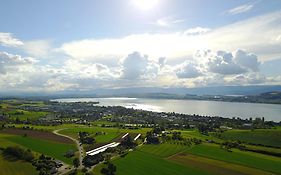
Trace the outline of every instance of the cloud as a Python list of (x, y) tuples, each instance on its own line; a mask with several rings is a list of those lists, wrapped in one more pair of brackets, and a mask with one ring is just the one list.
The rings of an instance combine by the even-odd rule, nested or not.
[(12, 33), (1, 33), (0, 31), (0, 45), (8, 47), (15, 47), (22, 46), (23, 44), (23, 42), (16, 38), (15, 39)]
[(49, 55), (50, 54), (51, 46), (51, 41), (47, 40), (34, 40), (30, 41), (26, 41), (22, 47), (27, 54), (37, 57), (45, 57)]
[(168, 60), (164, 57), (160, 57), (158, 60), (158, 65), (159, 63), (160, 68), (163, 68), (165, 65), (167, 61)]
[(235, 62), (239, 65), (244, 68), (249, 69), (256, 72), (257, 71), (259, 70), (260, 62), (259, 63), (258, 59), (257, 55), (256, 55), (252, 53), (248, 53), (242, 50), (237, 50), (234, 54), (234, 58), (233, 58)]
[(20, 55), (16, 55), (10, 54), (6, 52), (0, 52), (0, 72), (1, 74), (5, 74), (10, 70), (17, 70), (18, 68), (18, 66), (25, 65), (33, 64), (33, 63), (37, 61), (33, 58), (29, 57), (21, 57)]
[(210, 31), (211, 29), (210, 28), (196, 27), (195, 28), (191, 28), (185, 31), (184, 30), (184, 35), (199, 35), (197, 34), (201, 35), (199, 34), (204, 34)]
[(133, 52), (123, 59), (121, 63), (122, 65), (122, 73), (121, 78), (132, 80), (147, 78), (151, 78), (150, 77), (155, 75), (158, 71), (158, 67), (156, 66), (148, 60), (148, 56), (146, 55), (142, 55), (138, 52)]
[(247, 52), (243, 50), (237, 50), (233, 52), (223, 51), (214, 52), (210, 50), (204, 50), (196, 52), (193, 57), (187, 58), (182, 62), (176, 65), (171, 65), (164, 57), (158, 58), (156, 62), (148, 56), (138, 52), (133, 52), (125, 57), (120, 59), (118, 65), (111, 67), (101, 63), (90, 63), (83, 60), (68, 58), (61, 67), (46, 65), (42, 65), (32, 58), (15, 55), (4, 52), (0, 52), (0, 84), (1, 90), (38, 91), (52, 91), (75, 90), (92, 90), (98, 88), (138, 87), (193, 87), (204, 86), (227, 85), (271, 84), (276, 84), (280, 83), (280, 78), (277, 80), (273, 78), (263, 76), (259, 72), (259, 65), (258, 58), (255, 54)]
[(198, 64), (193, 61), (188, 60), (186, 61), (182, 64), (178, 65), (175, 71), (178, 78), (194, 78), (198, 77), (202, 75), (202, 72), (200, 70)]
[(242, 5), (228, 10), (224, 13), (227, 14), (234, 15), (247, 12), (251, 10), (254, 6), (254, 4), (244, 4)]
[(150, 59), (156, 60), (161, 57), (166, 57), (168, 62), (171, 62), (180, 58), (184, 59), (187, 56), (192, 56), (195, 51), (204, 49), (219, 50), (235, 50), (238, 48), (242, 48), (250, 52), (258, 54), (261, 61), (276, 59), (281, 57), (281, 47), (279, 38), (281, 30), (281, 11), (271, 13), (240, 21), (229, 25), (218, 28), (215, 28), (209, 31), (208, 28), (199, 27), (188, 29), (183, 31), (168, 33), (154, 33), (134, 34), (118, 38), (90, 39), (80, 40), (64, 43), (57, 50), (75, 59), (91, 60), (95, 61), (99, 58), (103, 58), (105, 60), (119, 59), (135, 51), (148, 54)]
[(165, 18), (161, 18), (156, 21), (156, 25), (163, 27), (170, 27), (176, 24), (185, 22), (185, 20), (183, 19), (176, 19), (172, 17), (163, 17)]
[(255, 74), (251, 73), (250, 74), (242, 75), (237, 75), (233, 77), (230, 77), (226, 78), (226, 82), (224, 83), (231, 85), (254, 85), (267, 84), (269, 81), (266, 77), (259, 74)]
[(195, 57), (198, 61), (199, 59), (200, 65), (203, 67), (200, 69), (205, 69), (206, 72), (210, 72), (225, 75), (231, 75), (240, 74), (248, 72), (255, 72), (259, 70), (260, 61), (259, 63), (258, 58), (255, 54), (249, 53), (243, 50), (238, 50), (232, 53), (230, 52), (225, 51), (221, 51), (213, 52), (209, 50), (204, 51), (196, 52)]

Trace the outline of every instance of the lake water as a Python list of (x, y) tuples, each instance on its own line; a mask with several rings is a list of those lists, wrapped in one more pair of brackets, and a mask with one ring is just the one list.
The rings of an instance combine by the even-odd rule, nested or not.
[(141, 109), (146, 110), (158, 112), (173, 112), (187, 114), (193, 114), (213, 116), (228, 117), (230, 118), (235, 117), (246, 118), (253, 117), (251, 118), (260, 117), (264, 117), (266, 120), (281, 121), (281, 105), (271, 104), (246, 103), (226, 102), (209, 101), (187, 100), (158, 99), (137, 98), (66, 98), (62, 99), (56, 99), (53, 101), (68, 102), (94, 102), (98, 101), (100, 106), (123, 106), (127, 108)]

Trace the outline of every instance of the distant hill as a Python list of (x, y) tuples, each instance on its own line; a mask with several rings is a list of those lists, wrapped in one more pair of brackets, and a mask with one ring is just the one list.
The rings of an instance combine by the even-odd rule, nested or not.
[(65, 91), (53, 92), (39, 92), (35, 93), (19, 92), (0, 92), (1, 97), (12, 96), (18, 97), (19, 96), (36, 97), (40, 96), (63, 97), (92, 97), (115, 96), (119, 96), (142, 97), (150, 97), (152, 96), (157, 97), (161, 96), (164, 97), (181, 97), (187, 94), (196, 95), (201, 95), (199, 96), (206, 95), (257, 95), (269, 92), (281, 92), (281, 85), (277, 85), (273, 86), (269, 85), (262, 85), (258, 86), (223, 86), (209, 87), (187, 88), (171, 88), (149, 87), (122, 88), (114, 89), (106, 89), (102, 88), (89, 91), (69, 90)]
[(281, 91), (281, 86), (268, 86), (264, 85), (262, 86), (222, 86), (210, 87), (188, 88), (166, 88), (144, 87), (131, 88), (109, 89), (99, 89), (92, 91), (96, 94), (99, 95), (107, 95), (112, 94), (110, 95), (141, 94), (156, 93), (169, 94), (186, 95), (184, 94), (205, 95), (258, 95), (262, 93), (278, 91)]

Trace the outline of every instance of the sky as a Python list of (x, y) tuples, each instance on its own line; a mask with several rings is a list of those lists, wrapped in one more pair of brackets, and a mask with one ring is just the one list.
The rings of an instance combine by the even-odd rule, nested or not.
[(33, 0), (20, 1), (16, 0), (0, 0), (0, 91), (49, 92), (72, 90), (89, 91), (100, 88), (149, 87), (194, 87), (248, 85), (281, 85), (281, 1), (275, 0), (118, 0), (47, 0), (43, 1)]

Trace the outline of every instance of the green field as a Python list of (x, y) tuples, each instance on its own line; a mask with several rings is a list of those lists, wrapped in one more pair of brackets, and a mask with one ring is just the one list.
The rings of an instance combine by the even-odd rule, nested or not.
[[(124, 158), (117, 158), (112, 161), (117, 167), (117, 175), (134, 174), (134, 175), (143, 174), (153, 174), (157, 175), (164, 174), (214, 174), (220, 174), (239, 175), (243, 174), (260, 175), (269, 175), (273, 173), (277, 174), (281, 172), (281, 159), (276, 157), (270, 156), (249, 152), (244, 152), (237, 150), (233, 150), (233, 152), (229, 152), (213, 144), (203, 144), (190, 147), (174, 144), (162, 144), (158, 145), (144, 145), (140, 147), (135, 151), (131, 152)], [(95, 167), (94, 172), (96, 174), (100, 174), (100, 169), (106, 165), (102, 164)]]
[[(183, 166), (168, 160), (163, 159), (157, 156), (137, 150), (137, 151), (130, 152), (126, 157), (114, 160), (113, 162), (117, 167), (117, 175), (126, 175), (130, 174), (137, 175), (171, 175), (187, 175), (185, 174), (194, 175), (198, 175), (198, 174), (202, 175), (209, 174), (205, 171), (201, 170), (190, 167)], [(100, 170), (104, 165), (102, 164), (97, 166), (94, 170), (94, 174), (101, 174)]]
[(270, 146), (281, 147), (281, 130), (279, 129), (260, 129), (258, 130), (251, 131), (249, 130), (232, 130), (222, 133), (222, 138), (224, 139), (233, 140), (237, 140), (244, 141), (248, 143), (259, 144), (266, 145)]
[(177, 144), (162, 144), (158, 145), (146, 145), (142, 146), (139, 150), (140, 151), (164, 158), (185, 150), (189, 148), (189, 147)]
[[(38, 119), (38, 118), (46, 116), (49, 113), (47, 112), (39, 112), (29, 111), (19, 110), (16, 110), (8, 112), (9, 116), (10, 114), (10, 119), (13, 119), (14, 120), (18, 118), (20, 120), (28, 120), (26, 119), (33, 120)], [(23, 112), (23, 114), (18, 114), (15, 112)]]
[(232, 163), (238, 164), (263, 170), (275, 173), (277, 173), (277, 174), (281, 172), (281, 159), (276, 157), (264, 155), (256, 153), (248, 152), (244, 152), (237, 150), (233, 149), (233, 152), (229, 152), (223, 149), (216, 145), (206, 144), (201, 144), (203, 145), (199, 145), (192, 147), (193, 148), (187, 150), (186, 153), (190, 153), (196, 155), (219, 160)]
[(76, 149), (75, 145), (67, 144), (38, 139), (35, 139), (30, 137), (26, 137), (14, 135), (4, 135), (0, 134), (1, 142), (2, 144), (2, 140), (5, 146), (14, 145), (20, 145), (38, 153), (45, 154), (60, 160), (64, 161), (65, 163), (72, 164), (72, 159), (71, 159), (64, 157), (64, 153), (71, 149), (72, 150), (76, 150)]
[(4, 160), (2, 156), (2, 152), (0, 150), (0, 174), (7, 175), (35, 175), (39, 173), (36, 171), (35, 167), (30, 163), (22, 161), (14, 161)]
[[(94, 126), (90, 127), (85, 126), (81, 127), (68, 127), (68, 128), (61, 131), (59, 132), (61, 133), (77, 139), (78, 137), (78, 132), (88, 132), (93, 135), (98, 132), (102, 132), (105, 134), (94, 136), (98, 144), (99, 143), (104, 143), (109, 142), (113, 139), (117, 137), (121, 134), (129, 132), (130, 133), (137, 133), (146, 134), (147, 131), (152, 130), (148, 128), (142, 128), (133, 130), (127, 129), (122, 129), (110, 127), (109, 128), (105, 127)], [(66, 125), (65, 127), (67, 127)]]
[(218, 160), (206, 158), (207, 157), (197, 156), (192, 154), (184, 153), (180, 153), (169, 157), (169, 160), (171, 160), (185, 166), (191, 166), (198, 169), (202, 169), (207, 170), (210, 174), (219, 175), (267, 175), (273, 175), (273, 173), (268, 172), (261, 170), (253, 168), (240, 165)]

